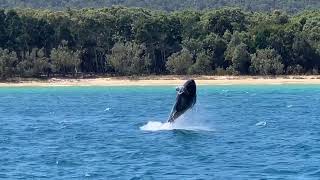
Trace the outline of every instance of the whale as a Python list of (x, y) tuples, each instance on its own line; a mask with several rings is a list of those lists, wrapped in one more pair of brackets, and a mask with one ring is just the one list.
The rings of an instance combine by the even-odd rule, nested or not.
[(197, 95), (197, 89), (195, 81), (193, 79), (189, 79), (182, 85), (184, 86), (178, 87), (176, 89), (177, 94), (176, 96), (176, 100), (173, 106), (170, 114), (168, 120), (168, 122), (172, 123), (183, 114), (193, 107), (196, 103)]

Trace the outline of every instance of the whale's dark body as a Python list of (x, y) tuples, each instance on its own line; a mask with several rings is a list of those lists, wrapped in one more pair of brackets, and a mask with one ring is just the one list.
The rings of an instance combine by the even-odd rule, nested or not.
[(196, 84), (194, 80), (192, 79), (191, 79), (186, 82), (185, 82), (183, 86), (179, 88), (177, 88), (177, 94), (176, 101), (173, 107), (170, 115), (168, 121), (169, 122), (173, 123), (174, 121), (184, 113), (195, 105), (196, 101)]

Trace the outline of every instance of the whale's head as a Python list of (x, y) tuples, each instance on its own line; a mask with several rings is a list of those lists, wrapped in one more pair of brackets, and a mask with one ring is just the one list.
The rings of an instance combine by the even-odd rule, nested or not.
[(192, 96), (196, 96), (196, 84), (194, 80), (192, 79), (188, 80), (188, 81), (184, 83), (183, 88), (184, 86), (184, 92), (187, 94), (185, 95)]

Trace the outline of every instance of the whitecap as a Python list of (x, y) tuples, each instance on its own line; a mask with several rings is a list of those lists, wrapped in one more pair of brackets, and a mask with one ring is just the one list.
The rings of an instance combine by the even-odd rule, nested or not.
[(109, 107), (104, 110), (104, 111), (108, 111), (112, 108), (110, 108)]
[(261, 121), (257, 123), (254, 125), (262, 127), (267, 125), (267, 122), (265, 121)]

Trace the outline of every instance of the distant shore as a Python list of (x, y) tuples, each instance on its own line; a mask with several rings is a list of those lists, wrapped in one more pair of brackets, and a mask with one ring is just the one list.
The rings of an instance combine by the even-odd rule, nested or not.
[(14, 81), (0, 82), (0, 87), (38, 87), (71, 86), (154, 86), (173, 85), (171, 86), (181, 85), (186, 79), (191, 78), (195, 79), (198, 85), (257, 85), (288, 84), (320, 84), (320, 76), (280, 76), (276, 77), (256, 76), (147, 76), (143, 77), (104, 77), (83, 79), (79, 78), (78, 79), (66, 78), (53, 78), (45, 80), (35, 79), (17, 79)]

